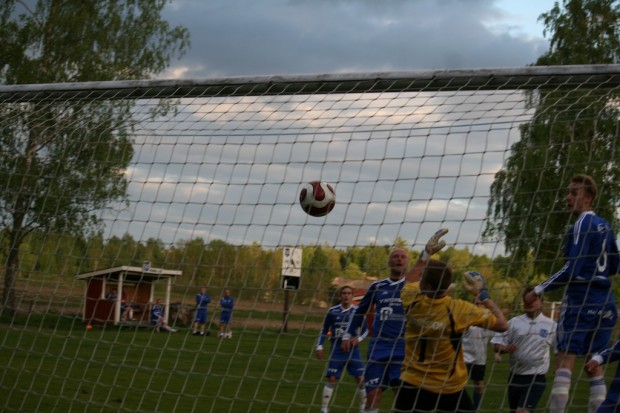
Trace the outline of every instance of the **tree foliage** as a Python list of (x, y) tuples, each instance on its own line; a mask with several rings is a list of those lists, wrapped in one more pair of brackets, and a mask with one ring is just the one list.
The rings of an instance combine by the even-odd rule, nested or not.
[[(503, 239), (507, 250), (512, 256), (514, 265), (509, 272), (516, 273), (532, 270), (525, 267), (534, 255), (534, 272), (547, 273), (556, 269), (563, 264), (561, 247), (566, 228), (570, 223), (564, 200), (569, 179), (574, 173), (588, 173), (598, 181), (600, 196), (595, 206), (597, 213), (607, 218), (617, 230), (616, 206), (620, 199), (620, 150), (618, 132), (618, 98), (604, 89), (583, 89), (541, 88), (529, 93), (527, 103), (534, 113), (531, 121), (520, 128), (521, 139), (513, 145), (504, 168), (497, 173), (491, 188), (485, 237)], [(556, 2), (552, 10), (541, 15), (546, 34), (550, 34), (550, 50), (538, 59), (535, 65), (561, 65), (618, 63), (620, 59), (620, 12), (617, 1), (601, 0), (564, 0), (562, 7)]]
[(550, 49), (537, 60), (536, 65), (567, 65), (590, 64), (608, 64), (617, 63), (620, 59), (620, 28), (618, 20), (620, 16), (620, 6), (617, 0), (564, 0), (562, 8), (557, 1), (550, 11), (541, 15), (539, 19), (545, 26), (544, 34), (550, 36)]
[[(78, 235), (90, 230), (95, 231), (99, 222), (96, 214), (111, 202), (125, 200), (127, 187), (125, 171), (134, 154), (130, 134), (133, 103), (129, 101), (99, 102), (71, 101), (53, 102), (41, 101), (3, 104), (0, 108), (0, 181), (4, 184), (0, 196), (0, 217), (6, 238), (2, 244), (7, 248), (5, 255), (5, 281), (2, 307), (8, 311), (14, 310), (14, 283), (19, 270), (19, 249), (26, 236), (34, 230)], [(138, 0), (129, 2), (105, 1), (38, 0), (32, 9), (28, 9), (25, 2), (7, 0), (0, 3), (0, 83), (7, 84), (48, 83), (140, 79), (149, 77), (165, 69), (175, 55), (181, 55), (189, 44), (187, 30), (181, 27), (171, 28), (160, 16), (165, 0)]]
[[(143, 242), (137, 241), (129, 234), (114, 236), (105, 241), (99, 232), (86, 238), (33, 231), (26, 238), (20, 251), (22, 287), (40, 279), (71, 278), (78, 274), (119, 266), (142, 266), (143, 261), (151, 261), (151, 268), (161, 268), (182, 271), (182, 276), (175, 279), (174, 291), (185, 297), (192, 297), (200, 286), (205, 286), (213, 297), (217, 297), (226, 289), (230, 289), (236, 298), (247, 303), (274, 303), (282, 301), (281, 277), (283, 248), (267, 249), (256, 243), (249, 245), (234, 245), (218, 239), (206, 243), (200, 238), (168, 245), (157, 239), (150, 238)], [(373, 268), (372, 274), (361, 270), (366, 253), (386, 250), (375, 246), (336, 248), (326, 245), (309, 245), (303, 247), (303, 256), (300, 289), (291, 292), (293, 303), (312, 307), (331, 303), (336, 290), (334, 282), (338, 278), (365, 280), (369, 283), (390, 276), (386, 257), (381, 268)], [(479, 270), (487, 281), (494, 300), (504, 307), (512, 307), (522, 288), (518, 280), (504, 273), (508, 257), (497, 257), (492, 260), (488, 256), (472, 254), (467, 248), (461, 249), (450, 247), (437, 254), (438, 258), (449, 263), (454, 270), (456, 284), (460, 285), (462, 274), (468, 270)], [(468, 300), (472, 297), (459, 289), (458, 293), (460, 297)], [(18, 294), (26, 292), (18, 289)], [(359, 252), (353, 256), (352, 251)]]

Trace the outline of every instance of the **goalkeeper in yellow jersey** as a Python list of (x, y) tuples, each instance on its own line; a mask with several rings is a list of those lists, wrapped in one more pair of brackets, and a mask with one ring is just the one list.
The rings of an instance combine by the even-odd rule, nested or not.
[(402, 368), (401, 383), (395, 402), (395, 412), (425, 412), (432, 411), (469, 412), (473, 411), (473, 403), (465, 388), (468, 378), (461, 342), (462, 334), (471, 326), (477, 326), (498, 332), (507, 331), (507, 322), (503, 314), (490, 298), (483, 278), (479, 273), (471, 272), (464, 274), (463, 288), (476, 297), (478, 305), (464, 300), (452, 298), (447, 292), (453, 281), (452, 269), (441, 261), (430, 259), (424, 268), (419, 282), (414, 282), (415, 278), (408, 278), (408, 282), (401, 292), (401, 297), (407, 320), (405, 333), (406, 353)]

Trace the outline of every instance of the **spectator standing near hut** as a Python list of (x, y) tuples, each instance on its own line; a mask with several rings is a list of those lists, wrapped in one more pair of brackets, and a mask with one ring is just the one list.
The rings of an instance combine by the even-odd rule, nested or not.
[(230, 290), (226, 289), (224, 293), (220, 300), (220, 306), (221, 310), (220, 319), (220, 330), (217, 337), (232, 339), (232, 331), (230, 325), (232, 318), (232, 314), (234, 306), (234, 300), (230, 294)]
[(211, 301), (211, 297), (207, 293), (205, 287), (201, 287), (195, 298), (196, 306), (196, 311), (195, 318), (193, 326), (193, 335), (204, 336), (209, 334), (206, 330), (207, 316), (207, 309), (208, 305)]

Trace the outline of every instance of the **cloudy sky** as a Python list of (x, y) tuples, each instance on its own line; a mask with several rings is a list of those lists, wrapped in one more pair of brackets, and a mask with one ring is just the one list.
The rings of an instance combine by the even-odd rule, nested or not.
[[(450, 97), (432, 94), (299, 96), (183, 99), (178, 116), (142, 125), (136, 136), (136, 154), (129, 172), (131, 205), (108, 213), (105, 220), (109, 236), (129, 232), (140, 242), (152, 237), (171, 243), (201, 237), (207, 242), (218, 238), (234, 244), (260, 243), (265, 246), (328, 244), (340, 247), (369, 244), (388, 245), (401, 236), (419, 250), (436, 228), (449, 227), (448, 243), (493, 256), (503, 252), (501, 244), (484, 242), (481, 237), (491, 183), (519, 136), (519, 125), (530, 118), (519, 96), (499, 91), (493, 94), (462, 93)], [(321, 73), (379, 72), (469, 68), (523, 67), (535, 61), (549, 47), (536, 18), (554, 5), (551, 0), (259, 0), (174, 0), (164, 15), (174, 25), (185, 25), (191, 32), (192, 47), (184, 58), (159, 77), (169, 79), (193, 79)], [(337, 207), (325, 218), (308, 217), (296, 203), (301, 184), (317, 178), (336, 185)]]
[(192, 46), (181, 62), (177, 62), (163, 77), (178, 78), (221, 77), (243, 75), (264, 75), (457, 68), (500, 67), (520, 67), (534, 62), (548, 48), (548, 41), (543, 38), (543, 26), (538, 20), (539, 15), (553, 8), (554, 0), (244, 0), (175, 0), (166, 8), (165, 17), (174, 25), (182, 25), (190, 29)]

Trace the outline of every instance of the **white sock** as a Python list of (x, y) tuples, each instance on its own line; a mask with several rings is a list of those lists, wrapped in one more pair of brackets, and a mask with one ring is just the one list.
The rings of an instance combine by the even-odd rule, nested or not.
[(358, 390), (357, 390), (360, 401), (360, 413), (364, 413), (366, 404), (367, 399), (367, 395), (365, 387), (363, 383), (358, 386)]
[(327, 409), (329, 405), (333, 392), (333, 387), (330, 383), (326, 384), (325, 385), (323, 389), (322, 404), (322, 411), (327, 412)]
[(571, 381), (572, 372), (567, 369), (558, 369), (555, 373), (554, 381), (552, 387), (549, 401), (550, 411), (552, 413), (564, 413), (568, 401), (568, 397)]
[(588, 409), (588, 413), (594, 413), (605, 399), (606, 395), (606, 389), (605, 380), (603, 376), (599, 376), (590, 378), (590, 391)]

